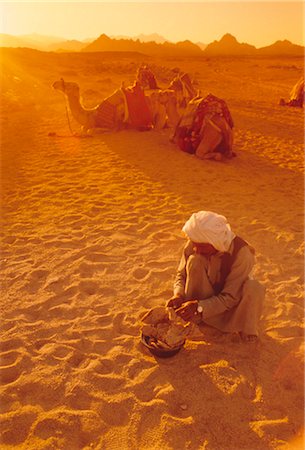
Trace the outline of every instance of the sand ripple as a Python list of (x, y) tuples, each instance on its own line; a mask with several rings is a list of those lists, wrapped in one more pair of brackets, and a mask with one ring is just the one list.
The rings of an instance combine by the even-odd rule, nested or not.
[[(300, 114), (273, 106), (279, 85), (258, 92), (254, 78), (244, 80), (244, 99), (240, 100), (240, 81), (231, 62), (227, 62), (227, 72), (218, 70), (219, 61), (206, 61), (202, 87), (227, 95), (236, 118), (236, 158), (226, 164), (200, 161), (177, 150), (169, 141), (170, 131), (143, 133), (127, 131), (84, 139), (58, 137), (67, 134), (61, 99), (42, 110), (33, 106), (32, 114), (13, 107), (9, 121), (4, 118), (3, 157), (2, 295), (0, 353), (0, 392), (1, 448), (143, 450), (256, 449), (297, 448), (303, 423), (303, 251), (303, 157)], [(139, 319), (146, 309), (162, 304), (171, 296), (173, 278), (184, 241), (180, 229), (190, 214), (199, 209), (215, 210), (226, 215), (235, 231), (251, 242), (256, 249), (257, 263), (255, 274), (268, 289), (262, 319), (262, 339), (258, 345), (241, 344), (230, 337), (209, 329), (197, 330), (181, 352), (170, 360), (156, 360), (141, 344), (139, 338)], [(46, 74), (41, 89), (50, 96)], [(266, 75), (266, 84), (272, 70), (262, 62)], [(215, 78), (216, 68), (220, 77), (227, 76), (231, 83)], [(57, 129), (57, 137), (47, 136), (52, 129)], [(113, 63), (114, 71), (122, 62)]]

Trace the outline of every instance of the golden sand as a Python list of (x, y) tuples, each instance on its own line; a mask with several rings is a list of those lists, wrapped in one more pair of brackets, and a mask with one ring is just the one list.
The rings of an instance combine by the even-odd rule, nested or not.
[[(203, 161), (179, 151), (169, 140), (171, 130), (140, 132), (130, 130), (84, 138), (71, 138), (66, 117), (64, 96), (51, 89), (51, 83), (60, 77), (79, 83), (85, 106), (94, 106), (124, 82), (132, 82), (140, 60), (101, 55), (59, 55), (21, 50), (3, 52), (1, 132), (2, 156), (2, 289), (0, 359), (1, 449), (18, 448), (22, 449), (221, 450), (302, 449), (304, 416), (303, 283), (303, 113), (300, 109), (278, 106), (279, 97), (288, 98), (290, 90), (303, 71), (302, 59), (255, 59), (149, 60), (160, 84), (165, 87), (173, 75), (172, 69), (178, 67), (196, 79), (203, 96), (210, 92), (226, 100), (235, 122), (235, 158), (227, 162)], [(261, 323), (262, 334), (258, 344), (244, 344), (210, 329), (195, 332), (175, 358), (161, 360), (153, 357), (139, 341), (139, 319), (147, 309), (161, 305), (172, 295), (172, 284), (184, 241), (181, 228), (192, 212), (202, 209), (210, 210), (226, 215), (234, 231), (256, 247), (257, 262), (254, 275), (268, 288)], [(70, 124), (75, 132), (80, 131), (73, 119)]]

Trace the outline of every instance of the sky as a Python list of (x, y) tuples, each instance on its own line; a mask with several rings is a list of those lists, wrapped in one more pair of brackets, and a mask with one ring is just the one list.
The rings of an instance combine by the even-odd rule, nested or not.
[(273, 1), (265, 2), (244, 0), (240, 2), (222, 1), (207, 1), (203, 2), (181, 1), (173, 1), (165, 2), (158, 0), (153, 2), (145, 1), (131, 2), (127, 1), (115, 2), (80, 2), (70, 1), (62, 2), (56, 1), (48, 2), (42, 0), (34, 2), (18, 1), (0, 2), (0, 33), (19, 35), (36, 33), (46, 35), (80, 40), (89, 39), (95, 39), (101, 35), (116, 36), (122, 35), (132, 37), (141, 34), (149, 34), (156, 33), (173, 42), (188, 40), (207, 44), (215, 40), (219, 40), (226, 32), (235, 36), (239, 42), (245, 42), (260, 47), (272, 44), (278, 40), (287, 39), (296, 44), (304, 45), (304, 1)]

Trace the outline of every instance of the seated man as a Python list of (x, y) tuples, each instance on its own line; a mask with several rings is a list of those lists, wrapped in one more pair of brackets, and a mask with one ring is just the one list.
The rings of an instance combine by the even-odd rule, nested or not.
[(255, 341), (258, 336), (258, 325), (265, 293), (265, 289), (260, 283), (248, 277), (254, 265), (254, 249), (246, 242), (232, 232), (229, 224), (224, 216), (208, 211), (200, 211), (193, 214), (185, 224), (183, 228), (188, 240), (184, 248), (174, 284), (174, 295), (166, 305), (175, 308), (178, 315), (185, 320), (194, 322), (198, 325), (202, 322), (225, 332), (238, 332), (245, 341)]

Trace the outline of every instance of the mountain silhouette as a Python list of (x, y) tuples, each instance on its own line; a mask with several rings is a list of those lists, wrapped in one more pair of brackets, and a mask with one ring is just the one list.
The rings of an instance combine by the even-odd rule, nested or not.
[(161, 44), (154, 42), (140, 42), (140, 40), (126, 39), (112, 39), (103, 33), (101, 36), (85, 47), (82, 51), (87, 52), (119, 51), (121, 52), (125, 51), (136, 52), (154, 56), (202, 56), (202, 50), (195, 44), (188, 40), (176, 43), (165, 42)]
[[(110, 38), (104, 33), (96, 39), (92, 38), (81, 41), (75, 40), (64, 40), (63, 38), (34, 34), (29, 35), (15, 36), (7, 34), (0, 34), (0, 47), (23, 47), (37, 49), (45, 51), (68, 52), (128, 52), (145, 54), (149, 56), (170, 57), (195, 57), (226, 56), (249, 57), (253, 56), (272, 57), (280, 56), (295, 57), (304, 56), (304, 46), (294, 44), (287, 40), (279, 40), (271, 45), (260, 48), (254, 46), (246, 43), (239, 43), (235, 37), (227, 32), (219, 41), (216, 40), (207, 45), (199, 42), (196, 44), (188, 40), (175, 43), (167, 41), (161, 36), (156, 33), (148, 35), (141, 34), (133, 38)], [(159, 39), (158, 43), (151, 39)]]
[(258, 49), (258, 54), (264, 56), (303, 56), (304, 54), (304, 47), (294, 44), (287, 40), (278, 40), (273, 44), (269, 46), (263, 47)]
[(226, 56), (224, 55), (233, 56), (250, 56), (255, 55), (257, 50), (255, 46), (249, 44), (243, 43), (239, 43), (235, 37), (230, 34), (225, 34), (219, 41), (215, 41), (208, 45), (204, 50), (204, 54), (207, 56)]
[(89, 44), (87, 43), (89, 42), (83, 42), (76, 40), (66, 40), (68, 41), (57, 42), (59, 43), (54, 43), (48, 46), (48, 50), (50, 51), (65, 52), (76, 52), (80, 51)]

